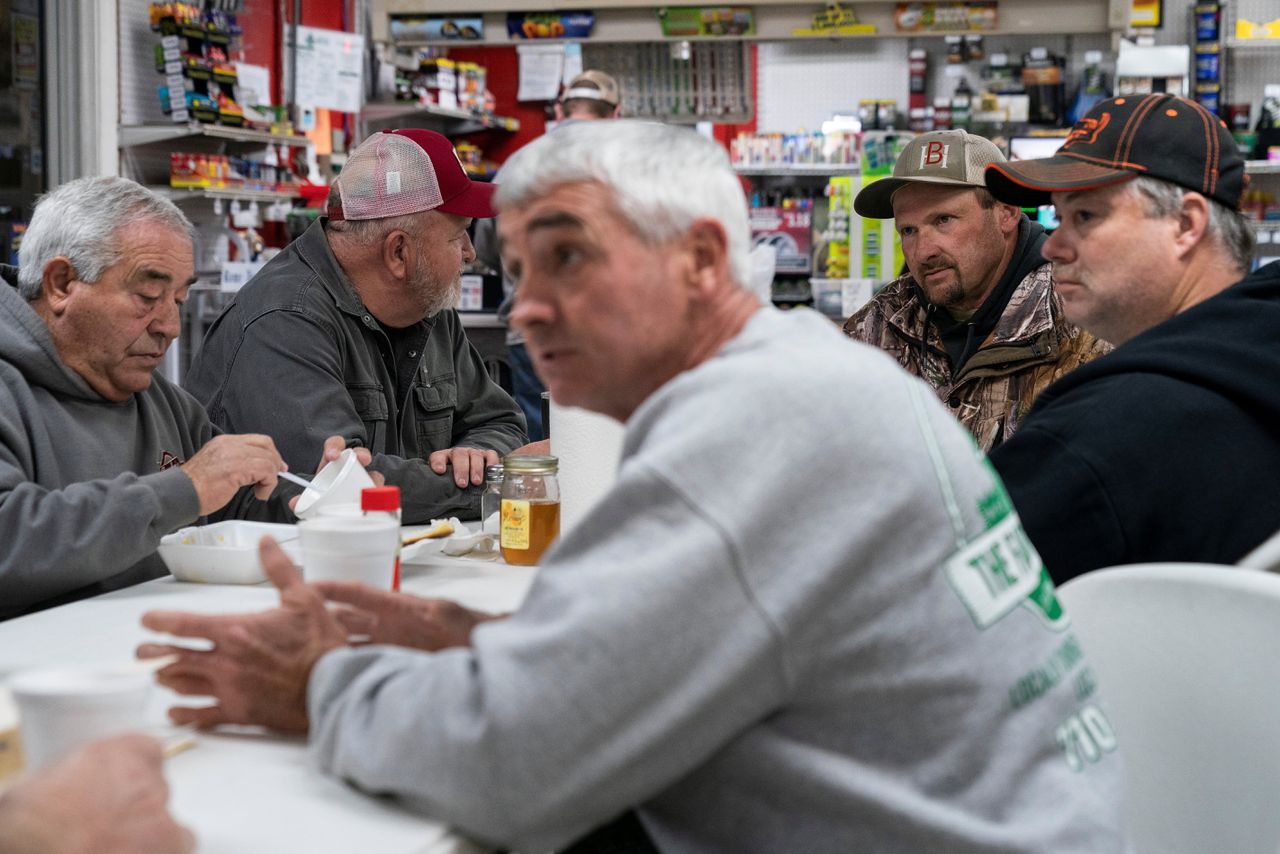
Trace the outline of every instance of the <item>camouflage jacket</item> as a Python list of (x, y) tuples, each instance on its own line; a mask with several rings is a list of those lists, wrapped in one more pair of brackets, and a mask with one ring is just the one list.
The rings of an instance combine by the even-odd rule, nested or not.
[(908, 273), (893, 281), (844, 324), (846, 334), (885, 350), (911, 373), (925, 380), (966, 428), (970, 430), (984, 453), (1012, 436), (1039, 392), (1061, 376), (1111, 349), (1109, 345), (1065, 321), (1060, 300), (1052, 289), (1051, 264), (1038, 266), (1017, 285), (993, 332), (953, 377), (950, 361), (930, 316), (936, 309), (922, 300)]

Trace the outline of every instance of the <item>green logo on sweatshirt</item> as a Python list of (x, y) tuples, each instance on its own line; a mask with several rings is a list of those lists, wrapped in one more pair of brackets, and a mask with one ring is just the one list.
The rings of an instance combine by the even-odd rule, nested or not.
[(993, 489), (980, 499), (978, 508), (986, 524), (986, 531), (970, 541), (948, 560), (944, 568), (947, 578), (979, 628), (987, 628), (1021, 605), (1027, 606), (1051, 628), (1062, 631), (1069, 624), (1057, 599), (1053, 583), (1040, 557), (1024, 531), (1008, 496), (990, 464), (984, 461), (993, 478)]

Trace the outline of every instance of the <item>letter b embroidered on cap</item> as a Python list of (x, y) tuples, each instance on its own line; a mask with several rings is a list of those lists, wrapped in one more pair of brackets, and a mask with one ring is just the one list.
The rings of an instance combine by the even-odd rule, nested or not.
[(941, 169), (946, 170), (950, 145), (937, 141), (932, 141), (920, 149), (920, 169), (924, 170), (926, 166), (937, 166)]

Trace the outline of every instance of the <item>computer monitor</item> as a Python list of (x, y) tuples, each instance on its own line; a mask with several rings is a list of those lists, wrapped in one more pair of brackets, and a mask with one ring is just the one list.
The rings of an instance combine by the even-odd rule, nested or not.
[[(1065, 137), (1057, 136), (1053, 137), (1011, 137), (1009, 141), (1010, 160), (1038, 159), (1053, 156), (1065, 141)], [(1052, 205), (1044, 205), (1037, 208), (1026, 208), (1029, 215), (1048, 230), (1054, 230), (1059, 223), (1056, 217), (1056, 211)]]
[(1020, 137), (1016, 136), (1009, 139), (1009, 155), (1011, 160), (1035, 159), (1053, 156), (1065, 141), (1065, 137)]

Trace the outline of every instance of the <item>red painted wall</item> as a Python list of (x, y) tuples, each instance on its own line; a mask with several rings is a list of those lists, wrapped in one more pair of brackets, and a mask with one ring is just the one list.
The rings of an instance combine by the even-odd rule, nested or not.
[(525, 144), (545, 133), (545, 102), (520, 102), (516, 100), (518, 84), (518, 59), (515, 47), (495, 47), (449, 48), (448, 54), (450, 59), (477, 63), (487, 68), (486, 86), (494, 94), (496, 115), (517, 118), (520, 122), (520, 130), (514, 133), (498, 130), (481, 131), (465, 138), (483, 149), (489, 158), (500, 163)]

